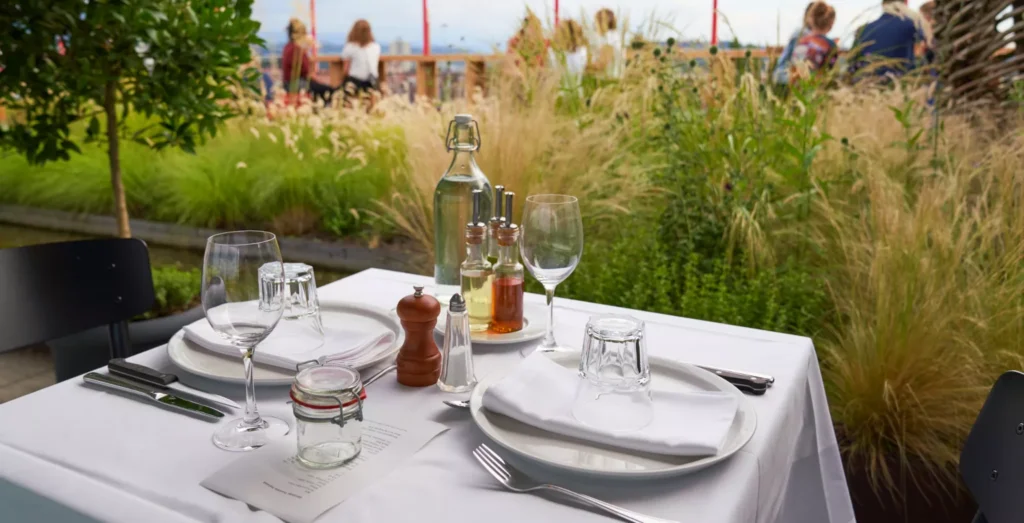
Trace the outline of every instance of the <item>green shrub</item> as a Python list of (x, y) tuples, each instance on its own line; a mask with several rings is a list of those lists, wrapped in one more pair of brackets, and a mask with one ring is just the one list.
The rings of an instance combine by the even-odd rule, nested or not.
[(177, 266), (153, 267), (152, 271), (155, 299), (154, 308), (142, 315), (139, 319), (149, 319), (166, 316), (181, 312), (198, 305), (200, 299), (201, 285), (201, 272), (198, 268), (186, 269)]

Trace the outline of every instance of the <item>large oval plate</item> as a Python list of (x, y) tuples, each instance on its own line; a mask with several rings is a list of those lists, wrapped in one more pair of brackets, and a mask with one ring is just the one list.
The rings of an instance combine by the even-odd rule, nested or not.
[[(371, 367), (393, 357), (404, 342), (405, 334), (396, 316), (383, 309), (361, 304), (338, 302), (320, 302), (321, 317), (324, 324), (344, 324), (347, 329), (375, 329), (388, 328), (397, 334), (391, 348), (372, 360), (364, 361), (354, 367), (360, 370)], [(183, 337), (184, 332), (180, 330), (168, 341), (167, 348), (168, 354), (174, 365), (190, 373), (217, 381), (244, 384), (244, 372), (241, 358), (232, 358), (206, 350)], [(254, 380), (257, 385), (290, 385), (296, 371), (258, 364), (254, 367)]]
[[(652, 387), (658, 390), (675, 391), (695, 390), (721, 391), (737, 395), (738, 409), (721, 452), (713, 456), (695, 457), (659, 455), (614, 448), (552, 433), (487, 410), (482, 407), (482, 396), (489, 386), (502, 378), (501, 374), (487, 376), (475, 388), (470, 399), (472, 417), (479, 428), (492, 440), (509, 451), (525, 459), (572, 473), (614, 479), (642, 480), (689, 474), (708, 467), (727, 459), (742, 448), (752, 437), (756, 428), (756, 415), (750, 402), (732, 385), (711, 373), (690, 365), (662, 358), (650, 357)], [(568, 368), (575, 369), (579, 363), (580, 353), (548, 355), (551, 359)]]

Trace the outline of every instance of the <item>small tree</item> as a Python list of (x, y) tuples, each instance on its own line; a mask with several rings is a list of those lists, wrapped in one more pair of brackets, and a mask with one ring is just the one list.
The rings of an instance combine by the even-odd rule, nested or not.
[[(0, 40), (0, 103), (12, 108), (9, 129), (0, 129), (0, 145), (12, 146), (34, 163), (69, 159), (71, 152), (81, 152), (77, 141), (106, 141), (119, 237), (130, 237), (127, 207), (121, 176), (119, 149), (123, 137), (157, 148), (176, 146), (192, 153), (196, 144), (216, 133), (220, 122), (232, 114), (224, 101), (234, 97), (233, 85), (255, 86), (256, 69), (242, 72), (242, 66), (251, 60), (251, 46), (262, 43), (256, 34), (260, 24), (251, 19), (253, 0), (4, 0), (0, 2), (0, 25), (6, 33)], [(84, 137), (71, 131), (73, 122), (88, 119)], [(129, 113), (145, 115), (133, 120), (135, 129), (127, 128)], [(101, 129), (100, 116), (105, 117), (105, 129)]]

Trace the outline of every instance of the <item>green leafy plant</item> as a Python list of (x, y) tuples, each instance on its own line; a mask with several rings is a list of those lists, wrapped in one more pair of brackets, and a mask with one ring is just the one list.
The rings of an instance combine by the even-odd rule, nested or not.
[[(240, 67), (251, 60), (250, 46), (261, 42), (256, 35), (259, 24), (251, 20), (253, 0), (194, 0), (186, 3), (172, 0), (20, 0), (0, 11), (0, 23), (9, 33), (0, 42), (0, 101), (17, 113), (10, 127), (0, 131), (0, 143), (17, 149), (32, 163), (71, 159), (70, 153), (81, 153), (78, 142), (102, 141), (106, 144), (115, 215), (120, 236), (131, 236), (121, 166), (121, 143), (124, 136), (153, 148), (175, 146), (191, 152), (206, 136), (216, 135), (219, 123), (231, 115), (230, 107), (222, 102), (234, 97), (232, 85), (255, 85), (255, 69), (242, 73)], [(73, 122), (87, 121), (85, 140), (80, 140), (71, 133)], [(134, 112), (145, 116), (144, 125), (128, 130), (128, 115)]]
[(166, 316), (184, 311), (199, 304), (201, 283), (201, 272), (198, 268), (185, 269), (178, 266), (162, 266), (151, 269), (155, 296), (154, 308), (142, 315), (140, 319), (149, 319)]

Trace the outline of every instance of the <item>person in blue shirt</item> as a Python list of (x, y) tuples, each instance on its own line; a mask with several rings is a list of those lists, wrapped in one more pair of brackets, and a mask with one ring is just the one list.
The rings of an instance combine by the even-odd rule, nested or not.
[(858, 30), (854, 48), (858, 53), (851, 61), (851, 72), (866, 71), (876, 75), (902, 75), (915, 67), (915, 45), (926, 40), (921, 21), (917, 15), (905, 5), (903, 0), (883, 0), (883, 14), (877, 19), (863, 26)]

